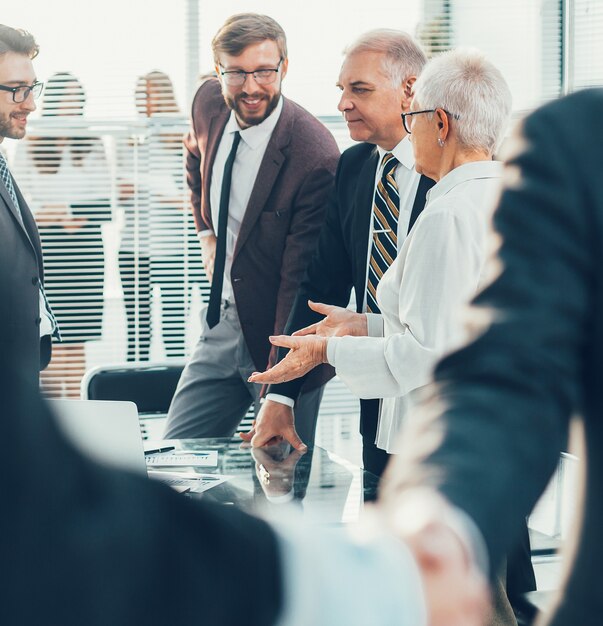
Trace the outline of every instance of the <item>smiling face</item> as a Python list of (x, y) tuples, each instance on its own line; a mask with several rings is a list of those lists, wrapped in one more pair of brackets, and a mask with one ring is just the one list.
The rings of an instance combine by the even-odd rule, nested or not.
[(406, 134), (400, 115), (408, 98), (405, 92), (405, 85), (394, 86), (384, 69), (384, 56), (381, 52), (363, 52), (352, 53), (344, 60), (337, 85), (342, 93), (338, 108), (343, 113), (352, 139), (375, 144), (386, 150), (392, 150)]
[(288, 60), (284, 59), (273, 83), (267, 84), (258, 84), (252, 74), (248, 74), (243, 85), (238, 86), (228, 85), (221, 74), (222, 71), (235, 71), (240, 70), (250, 72), (263, 69), (276, 69), (281, 59), (278, 47), (275, 41), (269, 39), (247, 46), (239, 56), (232, 56), (224, 53), (220, 54), (220, 64), (216, 68), (222, 87), (222, 92), (227, 105), (234, 111), (240, 126), (244, 128), (259, 124), (265, 120), (276, 107), (281, 96), (281, 84), (287, 72)]
[[(26, 135), (27, 116), (37, 108), (31, 93), (25, 101), (20, 103), (14, 103), (11, 92), (0, 91), (0, 142), (5, 138), (20, 139)], [(30, 86), (36, 81), (36, 77), (31, 60), (27, 55), (11, 52), (0, 55), (0, 84), (9, 87), (17, 87), (23, 85)]]

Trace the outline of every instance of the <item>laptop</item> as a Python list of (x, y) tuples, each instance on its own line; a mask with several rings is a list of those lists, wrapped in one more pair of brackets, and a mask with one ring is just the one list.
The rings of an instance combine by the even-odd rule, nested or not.
[(101, 463), (135, 472), (147, 476), (147, 470), (137, 408), (135, 403), (124, 401), (69, 400), (61, 399), (47, 400), (50, 407), (57, 419), (59, 426), (68, 439), (84, 454)]

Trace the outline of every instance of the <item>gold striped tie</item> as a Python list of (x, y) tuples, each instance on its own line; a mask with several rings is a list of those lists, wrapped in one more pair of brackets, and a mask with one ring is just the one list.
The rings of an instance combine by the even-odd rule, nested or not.
[(393, 262), (397, 253), (397, 232), (399, 212), (399, 197), (398, 188), (394, 176), (398, 161), (392, 153), (386, 153), (383, 157), (380, 168), (382, 172), (377, 184), (374, 196), (373, 215), (373, 235), (368, 273), (367, 288), (367, 312), (380, 313), (376, 298), (377, 285), (385, 272)]

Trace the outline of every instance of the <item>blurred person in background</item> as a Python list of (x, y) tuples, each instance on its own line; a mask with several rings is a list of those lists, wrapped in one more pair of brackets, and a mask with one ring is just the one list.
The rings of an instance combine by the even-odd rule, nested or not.
[(81, 380), (86, 368), (85, 342), (100, 338), (102, 331), (105, 259), (101, 225), (111, 219), (110, 198), (110, 176), (103, 143), (100, 137), (91, 136), (80, 126), (86, 99), (83, 87), (77, 78), (68, 72), (60, 72), (52, 75), (47, 81), (41, 105), (42, 118), (53, 118), (56, 128), (49, 136), (29, 136), (18, 148), (15, 155), (14, 168), (22, 182), (23, 193), (34, 213), (39, 228), (45, 262), (45, 282), (46, 292), (61, 329), (61, 342), (55, 346), (52, 362), (41, 378), (46, 393), (52, 396), (79, 397)]
[(134, 139), (118, 145), (118, 187), (123, 216), (119, 254), (119, 264), (127, 321), (127, 360), (148, 360), (152, 335), (151, 309), (154, 285), (160, 286), (161, 330), (166, 357), (184, 357), (186, 341), (185, 326), (191, 284), (201, 280), (201, 264), (193, 218), (187, 209), (184, 189), (182, 135), (169, 127), (170, 121), (180, 123), (180, 112), (170, 77), (163, 72), (154, 70), (138, 78), (135, 93), (137, 114), (149, 121), (143, 141)]

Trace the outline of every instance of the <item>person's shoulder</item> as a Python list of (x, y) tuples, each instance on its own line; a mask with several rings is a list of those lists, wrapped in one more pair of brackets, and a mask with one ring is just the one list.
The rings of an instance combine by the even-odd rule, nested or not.
[(377, 147), (373, 144), (363, 142), (357, 143), (349, 147), (343, 152), (341, 157), (342, 161), (342, 164), (363, 163), (369, 159), (378, 155)]
[(317, 151), (322, 152), (328, 151), (339, 156), (339, 149), (332, 134), (328, 129), (318, 118), (296, 102), (284, 97), (282, 116), (283, 123), (287, 124), (287, 120), (291, 120), (292, 142), (298, 144), (305, 144)]
[(219, 80), (213, 77), (204, 81), (198, 88), (193, 100), (192, 108), (194, 113), (203, 113), (218, 110), (226, 106), (223, 97)]
[(566, 115), (571, 111), (571, 116), (574, 117), (591, 112), (595, 112), (599, 114), (603, 107), (603, 88), (597, 88), (593, 89), (586, 89), (578, 91), (544, 105), (531, 114), (527, 119), (538, 119), (551, 116), (558, 117)]

